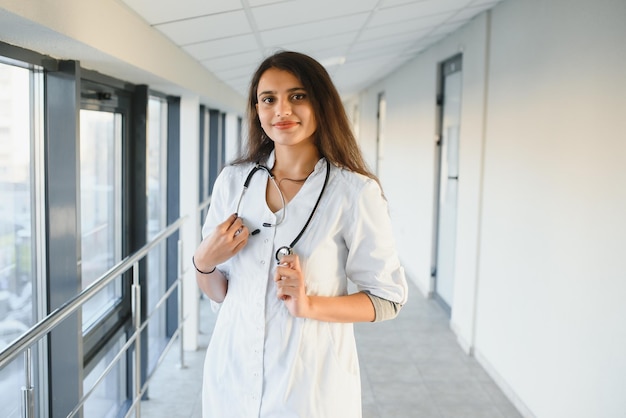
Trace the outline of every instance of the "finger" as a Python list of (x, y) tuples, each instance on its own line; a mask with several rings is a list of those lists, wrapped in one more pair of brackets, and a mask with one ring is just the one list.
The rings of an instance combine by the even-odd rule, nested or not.
[(296, 270), (300, 270), (299, 258), (297, 254), (292, 254), (288, 255), (282, 256), (279, 266), (287, 266), (292, 269)]
[(243, 224), (243, 219), (237, 216), (228, 229), (228, 231), (234, 233), (242, 228)]
[(229, 216), (225, 221), (218, 225), (217, 229), (219, 229), (222, 231), (226, 232), (238, 218), (236, 213), (234, 213)]
[(280, 279), (276, 282), (277, 294), (280, 295), (285, 295), (292, 296), (296, 294), (297, 294), (297, 286), (294, 285), (293, 281), (287, 278), (283, 278), (281, 281)]
[(277, 266), (275, 278), (277, 280), (281, 280), (282, 277), (282, 279), (291, 277), (294, 273), (298, 274), (295, 270), (288, 266), (282, 264), (278, 266)]
[(278, 299), (285, 300), (290, 296), (288, 294), (284, 292), (282, 288), (277, 288), (277, 292), (276, 294)]

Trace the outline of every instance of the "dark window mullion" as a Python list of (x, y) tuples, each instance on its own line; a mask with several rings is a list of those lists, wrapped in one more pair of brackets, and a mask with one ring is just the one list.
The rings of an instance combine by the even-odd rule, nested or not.
[[(79, 119), (80, 97), (80, 67), (77, 61), (60, 62), (58, 71), (47, 72), (45, 76), (46, 96), (45, 105), (46, 135), (45, 146), (46, 228), (46, 260), (48, 299), (48, 311), (51, 312), (80, 292), (80, 281), (78, 265), (78, 258), (80, 243), (80, 234), (78, 216)], [(82, 393), (82, 357), (80, 339), (80, 315), (76, 313), (69, 317), (48, 335), (48, 386), (50, 405), (49, 416), (54, 417), (68, 415), (78, 402)]]

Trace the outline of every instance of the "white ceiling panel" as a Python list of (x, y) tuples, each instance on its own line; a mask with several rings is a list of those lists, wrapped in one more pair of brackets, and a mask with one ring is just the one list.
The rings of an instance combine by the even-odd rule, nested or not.
[(177, 44), (183, 46), (196, 43), (239, 35), (253, 33), (245, 14), (243, 10), (201, 17), (158, 25), (154, 26)]
[[(457, 7), (460, 0), (430, 0), (394, 7), (386, 8), (382, 8), (375, 13), (371, 22), (372, 27), (385, 24), (391, 24), (408, 20), (415, 19), (432, 17), (441, 21), (445, 20), (463, 7)], [(461, 3), (468, 3), (466, 1)]]
[(201, 16), (215, 14), (242, 9), (241, 1), (237, 0), (186, 0), (182, 1), (162, 0), (125, 0), (123, 1), (133, 9), (152, 25), (169, 22)]
[(264, 56), (258, 51), (254, 51), (240, 54), (236, 54), (208, 60), (202, 61), (202, 64), (214, 71), (223, 71), (237, 68), (241, 66), (249, 65), (252, 63), (259, 64)]
[(361, 34), (360, 33), (359, 41), (373, 40), (393, 36), (404, 34), (410, 34), (415, 40), (422, 37), (438, 25), (423, 25), (421, 21), (418, 25), (414, 20), (411, 21), (403, 22), (393, 25), (388, 25), (365, 28)]
[(342, 51), (334, 53), (342, 55), (347, 52), (348, 45), (351, 45), (355, 40), (357, 35), (356, 31), (330, 36), (327, 36), (311, 39), (310, 38), (303, 40), (292, 42), (283, 43), (285, 49), (303, 52), (307, 51), (316, 53), (319, 52), (331, 50)]
[(413, 10), (418, 9), (425, 15), (437, 13), (446, 10), (460, 9), (468, 6), (474, 0), (394, 0), (383, 0), (379, 8), (381, 10), (396, 8), (403, 8), (406, 10)]
[(215, 75), (216, 75), (221, 79), (230, 83), (230, 82), (239, 81), (243, 78), (245, 80), (249, 80), (256, 69), (256, 65), (242, 65), (237, 67), (231, 68), (225, 70), (215, 71)]
[(200, 61), (244, 52), (249, 52), (257, 50), (256, 40), (254, 34), (248, 34), (244, 35), (236, 36), (209, 41), (191, 44), (183, 47), (190, 54)]
[(353, 45), (351, 52), (356, 52), (364, 50), (371, 50), (383, 52), (388, 48), (402, 45), (407, 47), (421, 39), (414, 36), (410, 33), (402, 33), (402, 34), (374, 39), (370, 39), (358, 42)]
[(476, 16), (485, 10), (489, 9), (491, 7), (489, 3), (484, 3), (479, 5), (470, 7), (460, 10), (455, 14), (451, 20), (469, 20)]
[(366, 22), (367, 15), (362, 14), (355, 15), (300, 24), (297, 28), (290, 27), (264, 31), (260, 32), (261, 38), (266, 47), (272, 47), (290, 43), (326, 37), (330, 35), (344, 34), (358, 31)]
[(297, 0), (289, 2), (271, 5), (252, 9), (253, 15), (260, 31), (284, 27), (296, 26), (309, 22), (321, 21), (337, 17), (359, 14), (370, 14), (378, 0), (318, 0), (314, 1), (306, 0)]
[(380, 79), (433, 44), (461, 27), (478, 14), (497, 5), (500, 0), (183, 0), (121, 0), (158, 30), (200, 62), (220, 79), (245, 96), (251, 76), (263, 57), (282, 49), (300, 51), (311, 55), (327, 67), (342, 94), (348, 95)]
[(284, 3), (296, 1), (298, 0), (248, 0), (247, 2), (250, 7), (255, 7), (267, 5), (271, 4)]

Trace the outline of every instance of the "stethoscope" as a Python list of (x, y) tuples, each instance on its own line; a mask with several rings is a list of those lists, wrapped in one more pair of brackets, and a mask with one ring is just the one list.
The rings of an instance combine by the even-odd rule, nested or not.
[[(284, 197), (271, 171), (268, 167), (257, 162), (247, 176), (244, 182), (242, 191), (239, 197), (237, 205), (236, 213), (240, 214), (240, 207), (243, 197), (249, 186), (249, 184), (253, 176), (257, 171), (262, 170), (268, 174), (269, 178), (278, 192), (281, 199), (282, 209), (281, 216), (277, 222), (273, 224), (269, 223), (263, 223), (263, 227), (274, 227), (284, 222), (286, 215), (286, 206)], [(308, 219), (299, 233), (293, 241), (287, 246), (281, 246), (276, 252), (275, 257), (278, 262), (286, 255), (290, 255), (293, 254), (293, 248), (303, 235), (310, 223), (316, 211), (329, 180), (330, 170), (330, 163), (326, 159), (326, 176), (320, 193)], [(251, 232), (251, 235), (255, 235), (261, 231), (257, 229)]]

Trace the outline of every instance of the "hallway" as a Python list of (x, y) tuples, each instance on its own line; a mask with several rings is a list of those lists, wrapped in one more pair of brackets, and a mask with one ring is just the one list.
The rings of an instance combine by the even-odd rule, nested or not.
[[(435, 300), (423, 298), (416, 287), (409, 281), (409, 301), (396, 320), (372, 324), (356, 324), (356, 330), (362, 376), (363, 418), (385, 418), (408, 417), (433, 418), (513, 418), (521, 416), (475, 359), (463, 353), (448, 325), (448, 319)], [(142, 402), (142, 416), (153, 418), (197, 418), (201, 417), (201, 388), (204, 351), (212, 329), (215, 316), (210, 310), (208, 301), (204, 298), (201, 303), (200, 340), (201, 349), (195, 352), (185, 352), (186, 369), (178, 369), (178, 351), (175, 347), (167, 356), (154, 378), (149, 390), (150, 400)]]

